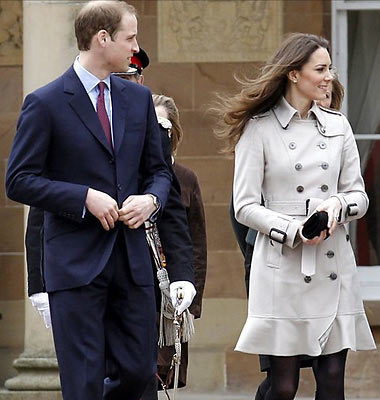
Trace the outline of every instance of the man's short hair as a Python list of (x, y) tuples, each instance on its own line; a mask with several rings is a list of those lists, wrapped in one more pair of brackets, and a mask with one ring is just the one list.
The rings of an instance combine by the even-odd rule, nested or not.
[(93, 0), (86, 4), (79, 12), (75, 20), (75, 33), (77, 40), (78, 49), (81, 51), (86, 51), (90, 49), (92, 39), (94, 35), (101, 30), (105, 30), (108, 32), (112, 39), (119, 29), (121, 20), (126, 11), (132, 15), (136, 15), (136, 9), (132, 6), (123, 1), (109, 0), (101, 1)]

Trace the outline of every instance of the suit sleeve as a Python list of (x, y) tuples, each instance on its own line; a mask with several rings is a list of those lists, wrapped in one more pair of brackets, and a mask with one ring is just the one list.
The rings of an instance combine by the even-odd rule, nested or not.
[(187, 214), (190, 231), (190, 234), (193, 246), (194, 266), (195, 283), (197, 292), (189, 311), (197, 318), (201, 317), (202, 301), (205, 284), (207, 268), (207, 246), (206, 227), (205, 216), (201, 192), (197, 177), (194, 173), (191, 178), (193, 183), (190, 194), (190, 203)]
[(280, 235), (284, 239), (284, 244), (292, 248), (297, 246), (300, 240), (296, 240), (298, 229), (302, 222), (291, 217), (268, 209), (261, 205), (261, 197), (265, 163), (263, 138), (259, 128), (260, 122), (255, 119), (251, 119), (248, 123), (235, 149), (235, 160), (234, 183), (233, 191), (234, 195), (234, 204), (236, 219), (240, 223), (263, 233), (268, 236), (273, 229), (286, 234), (286, 236)]
[(81, 221), (88, 187), (82, 185), (59, 181), (53, 181), (44, 176), (46, 161), (53, 127), (46, 108), (41, 100), (34, 93), (26, 97), (17, 125), (17, 130), (9, 158), (6, 179), (6, 189), (8, 197), (15, 201), (40, 208), (74, 220)]

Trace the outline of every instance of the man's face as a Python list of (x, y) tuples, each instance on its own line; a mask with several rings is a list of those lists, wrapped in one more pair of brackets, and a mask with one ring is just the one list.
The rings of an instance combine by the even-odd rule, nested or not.
[(140, 50), (137, 41), (137, 21), (136, 16), (128, 13), (125, 13), (120, 23), (120, 27), (112, 41), (110, 36), (107, 39), (107, 46), (105, 49), (105, 62), (107, 67), (110, 72), (126, 71), (131, 61), (132, 55)]

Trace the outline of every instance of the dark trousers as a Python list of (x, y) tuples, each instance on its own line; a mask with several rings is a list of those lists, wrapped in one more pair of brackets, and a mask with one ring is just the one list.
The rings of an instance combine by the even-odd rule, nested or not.
[(103, 396), (103, 383), (105, 375), (105, 359), (109, 357), (113, 359), (118, 369), (121, 384), (107, 395), (106, 399), (138, 400), (156, 370), (157, 356), (157, 340), (154, 286), (138, 286), (134, 284), (129, 271), (127, 254), (122, 234), (119, 234), (112, 254), (103, 271), (88, 286), (54, 292), (49, 294), (54, 339), (60, 373), (63, 400), (101, 400)]

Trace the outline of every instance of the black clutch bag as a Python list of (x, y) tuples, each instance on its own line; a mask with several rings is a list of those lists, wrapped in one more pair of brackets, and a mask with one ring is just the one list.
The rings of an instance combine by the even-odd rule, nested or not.
[(309, 218), (304, 224), (302, 231), (303, 236), (308, 239), (312, 239), (320, 235), (323, 230), (327, 230), (326, 239), (329, 235), (327, 226), (328, 220), (328, 216), (327, 212), (323, 211), (317, 211), (312, 214)]

